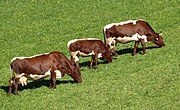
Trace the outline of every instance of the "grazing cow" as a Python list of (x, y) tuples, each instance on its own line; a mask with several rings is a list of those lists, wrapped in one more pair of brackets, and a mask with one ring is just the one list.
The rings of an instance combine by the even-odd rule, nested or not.
[(67, 45), (71, 56), (71, 61), (74, 65), (75, 62), (77, 68), (80, 68), (78, 61), (79, 61), (79, 56), (92, 56), (92, 59), (90, 65), (90, 69), (92, 69), (93, 65), (94, 62), (95, 64), (94, 68), (95, 67), (97, 66), (98, 58), (105, 58), (108, 62), (112, 62), (111, 53), (109, 50), (110, 47), (108, 46), (107, 48), (104, 44), (100, 39), (92, 38), (89, 38), (85, 39), (76, 39), (69, 41)]
[[(10, 77), (9, 92), (7, 93), (11, 94), (13, 86), (14, 86), (14, 92), (16, 96), (18, 93), (17, 88), (18, 90), (18, 82), (21, 81), (19, 82), (23, 85), (21, 86), (27, 85), (27, 79), (36, 80), (47, 77), (47, 76), (51, 76), (50, 84), (50, 88), (56, 89), (56, 78), (60, 78), (64, 76), (66, 74), (70, 75), (75, 81), (79, 83), (80, 82), (82, 81), (80, 71), (73, 65), (70, 62), (65, 55), (59, 52), (52, 52), (50, 53), (45, 54), (29, 57), (16, 57), (11, 60), (10, 69)], [(14, 73), (14, 80), (12, 80), (12, 73)]]
[(134, 50), (133, 55), (136, 55), (136, 50), (138, 47), (139, 42), (141, 43), (143, 51), (143, 54), (145, 54), (145, 42), (146, 42), (150, 41), (154, 43), (158, 46), (160, 47), (165, 46), (163, 39), (161, 35), (156, 33), (155, 32), (147, 22), (143, 20), (130, 20), (125, 22), (115, 23), (109, 24), (105, 26), (103, 32), (104, 30), (104, 38), (106, 46), (108, 44), (110, 45), (110, 49), (114, 56), (115, 54), (116, 58), (118, 54), (116, 52), (114, 48), (117, 43), (121, 43), (124, 44), (133, 41), (135, 41)]

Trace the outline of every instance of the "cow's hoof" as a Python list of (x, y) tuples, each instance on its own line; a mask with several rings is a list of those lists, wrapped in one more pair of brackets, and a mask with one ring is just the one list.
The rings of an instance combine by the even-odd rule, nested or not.
[(94, 69), (97, 69), (99, 67), (95, 66)]
[(114, 59), (117, 59), (118, 57), (119, 56), (114, 56)]
[(7, 96), (11, 96), (10, 92), (9, 94), (8, 92)]
[(143, 51), (142, 55), (146, 55), (148, 53), (144, 52)]
[(48, 87), (51, 89), (55, 90), (57, 88), (55, 87)]

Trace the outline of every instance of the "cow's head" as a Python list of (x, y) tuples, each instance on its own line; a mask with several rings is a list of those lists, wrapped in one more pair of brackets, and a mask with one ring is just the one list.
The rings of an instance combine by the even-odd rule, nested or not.
[(74, 71), (69, 75), (78, 83), (82, 82), (81, 74), (80, 69), (79, 69), (75, 67), (74, 66)]
[(155, 36), (154, 39), (151, 41), (160, 47), (166, 46), (165, 45), (163, 39), (162, 34), (157, 34), (156, 38)]
[(110, 50), (110, 45), (108, 43), (107, 46), (105, 54), (103, 56), (108, 62), (112, 62), (112, 58)]

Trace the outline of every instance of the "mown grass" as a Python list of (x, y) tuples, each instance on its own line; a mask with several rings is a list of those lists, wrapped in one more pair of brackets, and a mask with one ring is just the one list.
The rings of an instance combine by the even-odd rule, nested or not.
[[(180, 2), (177, 0), (143, 0), (129, 0), (125, 1), (113, 0), (57, 0), (15, 0), (11, 1), (1, 0), (0, 3), (0, 58), (0, 110), (17, 109), (39, 109), (76, 109), (80, 110), (93, 109), (111, 109), (160, 110), (178, 110), (180, 106), (179, 100), (180, 96), (179, 79), (180, 68), (179, 45), (180, 40), (179, 35), (180, 25), (179, 21), (180, 15)], [(149, 47), (147, 55), (142, 55), (139, 53), (134, 57), (131, 55), (133, 46), (133, 43), (120, 45), (116, 48), (120, 57), (109, 64), (104, 63), (103, 60), (99, 60), (98, 70), (90, 70), (88, 69), (90, 58), (82, 58), (80, 59), (83, 82), (80, 84), (73, 83), (73, 81), (68, 75), (57, 81), (57, 90), (52, 90), (48, 88), (49, 78), (39, 81), (30, 81), (26, 87), (19, 86), (19, 96), (7, 96), (8, 83), (9, 77), (9, 63), (12, 58), (18, 56), (28, 56), (55, 51), (62, 51), (69, 59), (70, 57), (66, 45), (69, 40), (77, 38), (85, 38), (92, 37), (99, 38), (103, 40), (103, 36), (102, 32), (103, 26), (109, 23), (122, 21), (130, 19), (144, 19), (149, 22), (156, 32), (162, 32), (166, 46), (162, 48), (153, 48), (155, 44), (149, 43), (145, 45)]]

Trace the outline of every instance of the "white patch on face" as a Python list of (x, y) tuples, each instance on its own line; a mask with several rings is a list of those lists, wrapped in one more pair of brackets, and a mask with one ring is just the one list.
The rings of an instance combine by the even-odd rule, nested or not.
[(76, 51), (74, 52), (70, 52), (71, 56), (75, 59), (75, 62), (78, 62), (79, 61), (79, 57), (78, 59), (77, 55), (79, 52), (80, 51)]
[[(110, 49), (115, 48), (115, 43), (116, 43), (115, 38), (114, 36), (113, 38), (111, 37), (106, 39), (107, 45), (108, 43), (110, 45)], [(114, 45), (112, 45), (113, 43)]]
[(82, 39), (78, 39), (70, 40), (67, 44), (68, 49), (70, 45), (71, 44), (77, 41), (84, 40), (101, 40), (97, 38), (84, 38)]
[(157, 41), (160, 39), (156, 38)]
[(56, 73), (56, 78), (62, 78), (62, 75), (60, 71), (58, 70), (53, 71)]
[(50, 54), (48, 53), (42, 53), (44, 54), (40, 54), (28, 57), (14, 57), (11, 61), (11, 62), (17, 59), (22, 59), (29, 58), (33, 58), (38, 56)]
[(104, 27), (104, 31), (105, 33), (106, 29), (108, 29), (115, 25), (118, 26), (118, 25), (122, 25), (130, 23), (133, 23), (134, 26), (138, 20), (129, 20), (127, 21), (126, 21), (118, 23), (113, 23), (109, 24)]

